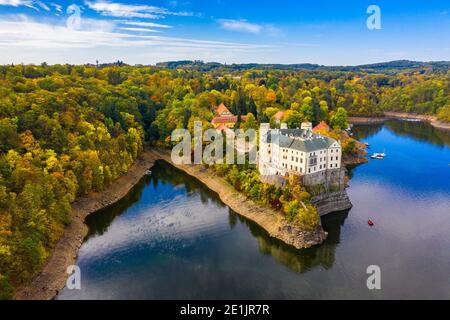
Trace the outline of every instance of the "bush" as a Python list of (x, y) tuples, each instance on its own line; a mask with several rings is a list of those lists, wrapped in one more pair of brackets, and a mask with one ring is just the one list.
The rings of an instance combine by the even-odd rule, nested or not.
[(301, 208), (298, 212), (296, 219), (297, 224), (298, 224), (307, 230), (315, 230), (319, 224), (320, 220), (320, 218), (316, 208), (315, 207), (311, 205), (307, 205), (306, 208)]
[(355, 140), (350, 138), (351, 139), (346, 140), (343, 144), (343, 153), (348, 154), (354, 154), (356, 151), (356, 144)]
[(437, 116), (438, 120), (445, 122), (450, 122), (450, 105), (449, 105), (442, 107), (439, 111)]
[(299, 204), (297, 200), (291, 200), (293, 201), (289, 201), (284, 204), (284, 211), (286, 215), (286, 219), (290, 222), (294, 221), (299, 211)]
[(0, 274), (0, 300), (4, 300), (11, 299), (13, 294), (13, 289), (9, 282), (9, 278)]

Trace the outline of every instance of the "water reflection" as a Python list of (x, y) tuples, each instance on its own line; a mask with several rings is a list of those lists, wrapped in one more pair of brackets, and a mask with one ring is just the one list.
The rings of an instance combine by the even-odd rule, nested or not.
[(364, 125), (354, 125), (352, 129), (353, 134), (354, 132), (354, 137), (363, 142), (367, 139), (377, 134), (383, 128), (383, 124), (366, 124)]
[[(301, 250), (296, 249), (272, 237), (262, 228), (254, 222), (245, 218), (228, 208), (228, 222), (230, 229), (234, 229), (238, 223), (245, 225), (257, 242), (260, 252), (266, 255), (270, 255), (278, 262), (298, 273), (304, 273), (317, 266), (329, 268), (333, 265), (335, 249), (339, 242), (340, 229), (348, 215), (348, 211), (322, 217), (323, 228), (328, 232), (328, 238), (323, 245)], [(211, 203), (220, 208), (228, 207), (220, 200), (217, 194), (192, 177), (163, 161), (157, 161), (150, 176), (144, 176), (128, 195), (113, 205), (88, 216), (86, 222), (89, 228), (89, 233), (85, 240), (86, 241), (95, 236), (100, 236), (107, 232), (113, 220), (135, 205), (142, 199), (144, 188), (151, 185), (160, 195), (159, 191), (168, 196), (170, 192), (164, 193), (165, 187), (170, 186), (177, 190), (185, 190), (188, 197), (198, 196), (203, 204)]]
[(348, 211), (338, 212), (322, 217), (322, 223), (324, 228), (328, 233), (327, 240), (321, 245), (315, 246), (311, 248), (300, 250), (290, 246), (277, 239), (270, 237), (266, 231), (260, 227), (254, 222), (239, 215), (230, 209), (230, 219), (234, 225), (236, 220), (240, 221), (248, 227), (252, 235), (257, 239), (259, 249), (261, 253), (271, 255), (277, 262), (281, 263), (293, 271), (300, 273), (304, 273), (315, 267), (321, 266), (327, 269), (332, 267), (335, 259), (335, 249), (339, 243), (341, 226), (343, 226), (344, 222), (348, 215)]
[[(227, 207), (220, 200), (217, 194), (204, 186), (196, 179), (192, 177), (163, 161), (157, 160), (151, 174), (144, 176), (130, 191), (126, 196), (113, 205), (109, 206), (90, 215), (86, 219), (86, 223), (89, 227), (89, 231), (86, 240), (95, 235), (101, 235), (106, 232), (113, 221), (116, 217), (126, 212), (126, 210), (141, 200), (143, 191), (146, 186), (152, 185), (155, 190), (160, 189), (162, 193), (169, 185), (169, 190), (172, 186), (177, 189), (184, 189), (188, 195), (194, 195), (199, 194), (202, 204), (208, 204), (210, 201), (219, 207)], [(170, 196), (171, 192), (165, 194)]]
[(360, 125), (354, 126), (353, 130), (355, 137), (363, 141), (370, 138), (380, 132), (384, 126), (399, 136), (410, 138), (415, 139), (413, 140), (429, 143), (439, 146), (450, 146), (450, 132), (445, 130), (439, 129), (432, 126), (429, 123), (420, 121), (412, 121), (396, 119), (386, 121), (384, 124), (376, 124)]

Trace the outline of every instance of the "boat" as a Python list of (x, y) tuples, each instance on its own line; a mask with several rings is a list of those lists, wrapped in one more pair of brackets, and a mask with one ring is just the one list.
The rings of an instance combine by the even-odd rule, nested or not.
[(364, 142), (364, 144), (367, 148), (368, 147), (371, 145), (367, 142)]
[(384, 152), (382, 153), (373, 153), (371, 157), (372, 159), (376, 159), (380, 160), (384, 159), (385, 156), (386, 158), (386, 153)]
[(373, 221), (369, 219), (368, 221), (368, 225), (371, 226), (375, 225), (374, 224)]
[(377, 159), (380, 160), (384, 159), (385, 155), (384, 153), (375, 153), (371, 155), (372, 160), (373, 159)]
[(152, 171), (150, 170), (148, 170), (144, 173), (147, 175), (151, 175), (152, 173)]

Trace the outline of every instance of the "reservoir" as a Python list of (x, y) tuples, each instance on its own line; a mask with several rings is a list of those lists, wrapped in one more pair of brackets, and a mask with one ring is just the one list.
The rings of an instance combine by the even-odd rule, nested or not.
[[(253, 222), (239, 216), (222, 203), (216, 194), (191, 177), (162, 161), (158, 161), (152, 169), (152, 174), (143, 178), (123, 200), (88, 217), (89, 232), (79, 252), (77, 263), (81, 271), (81, 290), (63, 289), (57, 299), (350, 299), (404, 299), (419, 298), (450, 299), (450, 132), (440, 131), (426, 123), (413, 121), (392, 120), (383, 124), (354, 126), (354, 137), (370, 144), (368, 152), (386, 152), (384, 160), (370, 159), (368, 163), (349, 169), (351, 179), (347, 191), (354, 206), (350, 211), (334, 213), (322, 217), (323, 228), (329, 233), (327, 240), (321, 245), (299, 251), (269, 236), (266, 232)], [(366, 283), (369, 276), (366, 271), (369, 265), (378, 265), (381, 271), (381, 290), (368, 290)], [(366, 222), (370, 219), (375, 223), (371, 228)]]

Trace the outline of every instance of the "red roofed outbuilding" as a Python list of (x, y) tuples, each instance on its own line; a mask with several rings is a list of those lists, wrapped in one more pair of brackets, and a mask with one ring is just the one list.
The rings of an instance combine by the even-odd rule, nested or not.
[(322, 121), (318, 124), (318, 125), (313, 128), (313, 132), (322, 131), (329, 131), (330, 129), (330, 128), (326, 122)]
[(229, 110), (224, 104), (225, 103), (222, 103), (218, 106), (214, 107), (216, 113), (221, 116), (231, 116), (232, 114)]

